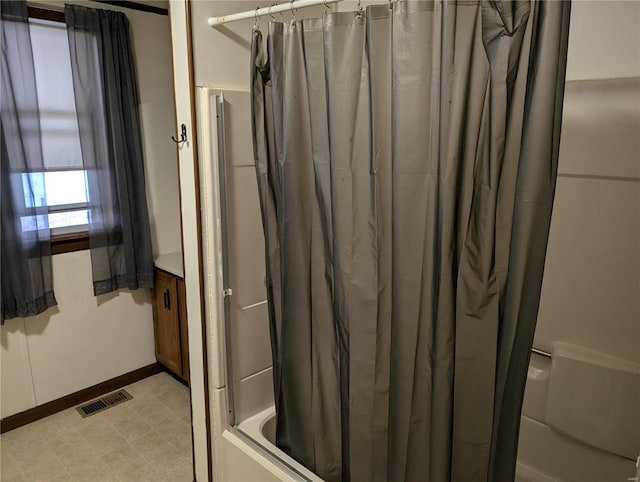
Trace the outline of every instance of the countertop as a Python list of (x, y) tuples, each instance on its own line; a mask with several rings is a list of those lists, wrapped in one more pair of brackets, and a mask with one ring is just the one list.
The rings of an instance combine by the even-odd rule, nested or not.
[(156, 255), (154, 261), (154, 265), (158, 268), (168, 272), (182, 278), (184, 277), (183, 271), (182, 254), (180, 251), (176, 251), (164, 254)]

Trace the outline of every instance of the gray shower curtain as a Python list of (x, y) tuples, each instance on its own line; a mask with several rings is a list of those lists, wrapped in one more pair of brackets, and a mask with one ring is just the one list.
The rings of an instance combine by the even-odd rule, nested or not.
[(143, 153), (139, 111), (138, 89), (127, 17), (123, 13), (74, 5), (65, 5), (65, 19), (68, 33), (71, 63), (83, 163), (86, 174), (89, 205), (89, 232), (94, 295), (99, 295), (123, 288), (134, 289), (153, 287), (153, 260), (150, 229), (146, 197)]
[(514, 478), (521, 405), (537, 312), (556, 177), (570, 6), (568, 2), (504, 1), (416, 1), (369, 7), (363, 12), (336, 13), (293, 23), (270, 23), (266, 49), (259, 31), (253, 33), (251, 72), (252, 80), (254, 153), (265, 235), (278, 446), (328, 481), (507, 482)]
[(40, 132), (39, 111), (34, 64), (26, 1), (1, 1), (0, 5), (1, 23), (1, 42), (0, 141), (1, 145), (0, 170), (0, 325), (10, 318), (34, 316), (57, 304), (53, 290), (50, 232), (48, 222), (48, 208), (42, 189), (35, 189), (35, 185), (44, 186), (44, 163)]

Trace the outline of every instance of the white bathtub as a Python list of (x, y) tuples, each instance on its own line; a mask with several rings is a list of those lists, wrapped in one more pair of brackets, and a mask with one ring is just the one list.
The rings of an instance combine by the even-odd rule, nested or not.
[[(290, 476), (286, 480), (324, 482), (321, 478), (277, 448), (275, 444), (275, 407), (271, 406), (242, 422), (236, 429), (238, 435), (254, 449), (270, 460)], [(562, 482), (539, 472), (524, 464), (518, 463), (515, 482)], [(529, 420), (524, 420), (524, 429), (528, 427)], [(248, 436), (251, 440), (244, 438)]]
[[(581, 472), (585, 477), (579, 480), (609, 480), (596, 475), (602, 472), (616, 475), (611, 480), (627, 480), (627, 476), (633, 476), (633, 462), (620, 460), (608, 454), (603, 454), (595, 449), (588, 447), (574, 446), (570, 439), (555, 433), (548, 427), (523, 415), (521, 425), (520, 450), (516, 473), (515, 482), (564, 482), (578, 480), (550, 474), (568, 463), (572, 465), (574, 473)], [(275, 407), (271, 406), (242, 422), (235, 430), (235, 434), (253, 449), (258, 457), (264, 457), (267, 468), (270, 462), (276, 470), (271, 473), (273, 480), (315, 482), (324, 482), (321, 478), (277, 448), (275, 444)], [(583, 462), (586, 466), (582, 470), (574, 464)], [(588, 457), (584, 457), (583, 451), (588, 451)], [(267, 480), (256, 476), (255, 480)], [(560, 453), (551, 453), (559, 449)], [(596, 474), (593, 478), (590, 473)], [(286, 474), (283, 478), (282, 473)]]
[(290, 477), (284, 480), (291, 480), (311, 482), (324, 482), (322, 479), (298, 462), (279, 449), (275, 444), (275, 432), (276, 428), (275, 407), (272, 406), (267, 409), (262, 411), (242, 422), (238, 426), (236, 430), (239, 436), (248, 436), (251, 440), (245, 440), (250, 444), (255, 443), (253, 448), (262, 453), (263, 456), (270, 458), (282, 470), (289, 474)]

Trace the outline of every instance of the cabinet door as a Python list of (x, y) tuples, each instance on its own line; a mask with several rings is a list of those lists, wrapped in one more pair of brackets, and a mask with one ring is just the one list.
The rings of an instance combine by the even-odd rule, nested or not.
[(156, 359), (169, 369), (178, 375), (182, 375), (181, 344), (179, 322), (179, 311), (177, 293), (177, 285), (175, 277), (157, 269), (154, 290), (154, 328)]

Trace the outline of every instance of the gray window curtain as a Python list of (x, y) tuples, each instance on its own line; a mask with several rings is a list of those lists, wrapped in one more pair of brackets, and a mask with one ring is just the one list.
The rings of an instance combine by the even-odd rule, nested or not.
[(46, 199), (42, 199), (42, 190), (35, 187), (43, 185), (44, 168), (35, 75), (26, 1), (1, 1), (0, 5), (1, 21), (1, 80), (0, 114), (1, 122), (0, 197), (1, 304), (0, 325), (7, 319), (36, 315), (57, 304), (53, 291), (50, 234), (48, 223)]
[(251, 66), (254, 152), (265, 234), (278, 446), (328, 481), (506, 482), (514, 479), (520, 413), (537, 312), (556, 178), (570, 6), (568, 2), (505, 1), (497, 2), (416, 1), (369, 7), (363, 12), (335, 13), (293, 23), (271, 23), (265, 48), (260, 31), (253, 33)]
[(89, 231), (94, 293), (98, 295), (122, 288), (151, 288), (153, 284), (153, 263), (148, 213), (146, 199), (142, 140), (138, 108), (138, 92), (127, 18), (124, 14), (107, 10), (93, 9), (72, 5), (65, 5), (65, 18), (68, 32), (74, 90), (78, 119), (83, 166), (86, 171), (89, 206)]

